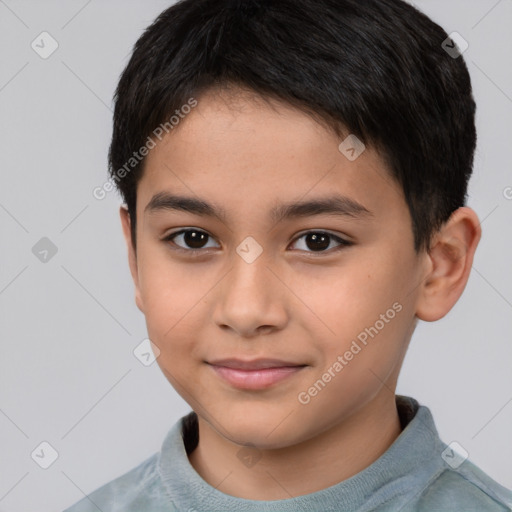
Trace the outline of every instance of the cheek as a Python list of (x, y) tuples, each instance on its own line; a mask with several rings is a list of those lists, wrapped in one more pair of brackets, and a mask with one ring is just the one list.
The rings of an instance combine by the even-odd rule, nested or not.
[(399, 277), (392, 274), (392, 269), (383, 268), (373, 269), (368, 265), (361, 265), (337, 268), (329, 275), (325, 275), (321, 280), (304, 284), (303, 293), (307, 304), (318, 319), (322, 321), (334, 337), (341, 336), (355, 336), (366, 327), (370, 326), (396, 302), (401, 302), (403, 285), (398, 281)]
[(318, 324), (323, 340), (323, 351), (322, 366), (328, 368), (336, 361), (338, 356), (346, 356), (347, 366), (375, 368), (385, 373), (400, 355), (414, 314), (410, 309), (410, 283), (414, 281), (413, 274), (413, 267), (407, 260), (401, 261), (396, 253), (387, 258), (366, 258), (344, 268), (337, 268), (330, 277), (310, 286), (308, 294), (308, 306), (317, 316), (310, 316), (309, 330), (313, 331), (313, 323)]
[(164, 319), (170, 323), (182, 316), (196, 303), (207, 290), (206, 284), (201, 284), (201, 277), (197, 269), (172, 260), (170, 255), (166, 252), (164, 247), (153, 243), (147, 243), (140, 255), (139, 264), (139, 284), (141, 296), (145, 307), (145, 315), (159, 322)]
[(198, 331), (204, 323), (204, 310), (203, 305), (212, 286), (203, 274), (196, 268), (187, 269), (185, 265), (178, 265), (160, 257), (145, 260), (146, 264), (140, 267), (140, 290), (149, 337), (161, 350), (161, 358), (166, 360), (169, 353), (176, 354), (181, 351), (185, 351), (189, 359)]

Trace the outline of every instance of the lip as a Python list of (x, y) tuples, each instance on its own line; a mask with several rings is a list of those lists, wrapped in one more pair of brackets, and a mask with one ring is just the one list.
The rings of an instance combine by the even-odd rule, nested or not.
[(256, 370), (274, 368), (291, 367), (306, 366), (303, 364), (276, 359), (263, 358), (250, 360), (246, 360), (234, 358), (227, 358), (218, 360), (208, 361), (208, 364), (215, 366), (220, 366), (233, 369), (246, 370)]
[(225, 359), (208, 362), (217, 375), (234, 387), (241, 389), (251, 390), (266, 389), (300, 372), (306, 365), (274, 359), (260, 359), (248, 361), (237, 359)]

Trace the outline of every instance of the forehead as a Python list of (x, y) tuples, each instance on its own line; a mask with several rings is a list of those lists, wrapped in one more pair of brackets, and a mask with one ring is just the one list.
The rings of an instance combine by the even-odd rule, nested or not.
[(342, 198), (345, 207), (352, 207), (353, 214), (359, 207), (360, 212), (390, 208), (390, 202), (396, 203), (399, 208), (404, 206), (401, 188), (391, 177), (383, 159), (374, 148), (368, 147), (355, 159), (349, 159), (339, 147), (343, 140), (330, 129), (303, 112), (287, 104), (274, 100), (265, 100), (251, 93), (240, 91), (235, 94), (216, 91), (211, 91), (198, 98), (197, 106), (181, 118), (179, 123), (148, 154), (138, 189), (138, 209), (156, 211), (153, 207), (165, 193), (196, 198), (210, 206), (214, 204), (225, 222), (230, 211), (236, 214), (265, 215), (272, 220), (286, 215), (286, 204), (321, 198)]

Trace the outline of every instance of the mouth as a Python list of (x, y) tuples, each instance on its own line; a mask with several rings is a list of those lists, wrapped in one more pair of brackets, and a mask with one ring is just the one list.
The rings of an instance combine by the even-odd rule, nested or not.
[(273, 359), (262, 359), (247, 361), (236, 359), (226, 359), (209, 362), (207, 363), (219, 377), (234, 387), (239, 389), (252, 390), (266, 389), (300, 372), (300, 371), (308, 365)]

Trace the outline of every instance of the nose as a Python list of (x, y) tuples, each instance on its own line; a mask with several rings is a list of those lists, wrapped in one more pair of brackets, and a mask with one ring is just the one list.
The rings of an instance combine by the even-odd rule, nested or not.
[(221, 328), (225, 330), (231, 330), (240, 337), (251, 338), (283, 329), (288, 321), (287, 301), (289, 293), (280, 279), (276, 276), (277, 272), (270, 266), (271, 262), (262, 255), (250, 263), (237, 254), (234, 259), (233, 266), (217, 288), (216, 295), (216, 303), (213, 316), (214, 322)]

